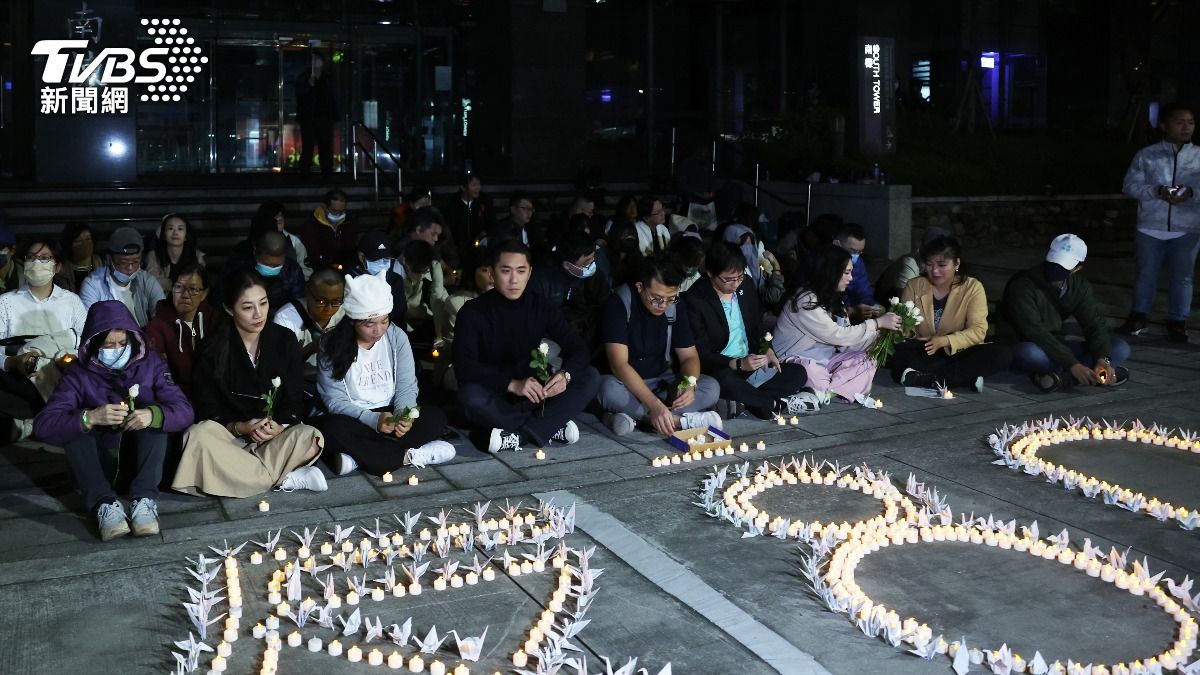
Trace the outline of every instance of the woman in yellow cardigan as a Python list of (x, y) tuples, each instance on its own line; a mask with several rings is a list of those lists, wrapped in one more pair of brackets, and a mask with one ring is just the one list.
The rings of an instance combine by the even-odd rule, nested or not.
[(983, 390), (984, 377), (1006, 370), (1011, 360), (1011, 351), (1004, 345), (986, 341), (988, 329), (988, 308), (984, 287), (978, 280), (961, 273), (961, 245), (954, 237), (938, 237), (923, 245), (920, 252), (923, 268), (921, 275), (908, 282), (901, 299), (915, 304), (927, 319), (918, 326), (914, 337), (900, 345), (890, 362), (894, 377), (904, 386), (931, 387), (938, 383), (954, 388), (969, 387), (978, 392)]

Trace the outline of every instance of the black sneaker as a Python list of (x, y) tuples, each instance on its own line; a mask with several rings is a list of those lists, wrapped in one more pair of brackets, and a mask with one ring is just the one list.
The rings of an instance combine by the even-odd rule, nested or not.
[(1050, 372), (1044, 373), (1030, 373), (1030, 380), (1035, 384), (1042, 393), (1049, 393), (1058, 390), (1062, 385), (1062, 379), (1058, 374)]
[(936, 383), (936, 379), (933, 374), (919, 371), (911, 368), (907, 368), (900, 375), (899, 382), (902, 386), (909, 387), (924, 388), (928, 389), (934, 387)]
[(579, 431), (578, 427), (574, 421), (568, 421), (564, 427), (563, 427), (551, 437), (552, 441), (568, 445), (576, 443), (579, 439)]
[(1141, 335), (1146, 329), (1148, 325), (1145, 314), (1134, 312), (1129, 315), (1124, 324), (1117, 328), (1116, 332), (1123, 335)]
[(1186, 323), (1181, 321), (1166, 321), (1167, 337), (1170, 342), (1185, 344), (1189, 341), (1188, 333), (1186, 327)]

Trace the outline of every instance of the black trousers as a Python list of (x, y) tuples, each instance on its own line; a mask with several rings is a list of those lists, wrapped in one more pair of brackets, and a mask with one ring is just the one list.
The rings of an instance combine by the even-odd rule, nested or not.
[(327, 178), (331, 177), (334, 166), (334, 156), (336, 151), (333, 147), (333, 123), (310, 122), (301, 125), (301, 140), (303, 145), (300, 160), (300, 169), (302, 174), (307, 175), (311, 167), (314, 153), (314, 147), (320, 147), (320, 159), (319, 163), (322, 175)]
[[(325, 436), (325, 457), (332, 457), (331, 452), (344, 453), (352, 457), (363, 471), (376, 475), (395, 470), (402, 466), (406, 449), (418, 447), (441, 437), (446, 427), (446, 415), (442, 409), (431, 405), (421, 404), (419, 417), (414, 421), (411, 429), (402, 437), (382, 434), (353, 417), (329, 414), (318, 418), (312, 422)], [(391, 409), (381, 408), (375, 411), (391, 414)]]
[(800, 392), (806, 384), (807, 374), (804, 368), (797, 364), (781, 364), (780, 372), (757, 388), (747, 381), (751, 373), (745, 373), (726, 368), (714, 373), (704, 373), (715, 378), (721, 386), (721, 398), (742, 403), (759, 419), (768, 419), (774, 416), (777, 401)]
[(1012, 359), (1012, 351), (1007, 345), (991, 342), (984, 342), (949, 356), (943, 349), (932, 356), (926, 354), (924, 350), (925, 343), (917, 340), (907, 340), (898, 346), (888, 365), (892, 369), (894, 378), (898, 380), (901, 373), (907, 368), (930, 374), (937, 380), (952, 388), (959, 388), (972, 385), (978, 377), (988, 377), (1007, 370)]
[(478, 429), (490, 431), (493, 427), (520, 433), (523, 441), (543, 446), (549, 442), (551, 437), (588, 406), (595, 398), (599, 389), (601, 378), (596, 369), (589, 366), (573, 378), (564, 392), (547, 400), (543, 411), (542, 405), (533, 403), (524, 397), (519, 398), (506, 393), (498, 395), (477, 384), (460, 384), (458, 399), (470, 424)]
[(0, 369), (0, 415), (12, 419), (29, 419), (36, 415), (43, 407), (45, 403), (40, 393), (27, 376), (13, 374)]
[[(100, 440), (103, 434), (95, 430), (80, 436), (65, 444), (66, 459), (75, 481), (83, 495), (85, 507), (94, 511), (100, 504), (115, 500), (117, 496), (108, 474), (116, 474), (118, 462), (108, 449), (101, 447)], [(159, 489), (168, 442), (168, 436), (165, 432), (149, 429), (122, 433), (122, 446), (126, 449), (136, 445), (136, 459), (133, 478), (129, 490), (130, 498), (134, 500), (142, 498), (159, 499)]]

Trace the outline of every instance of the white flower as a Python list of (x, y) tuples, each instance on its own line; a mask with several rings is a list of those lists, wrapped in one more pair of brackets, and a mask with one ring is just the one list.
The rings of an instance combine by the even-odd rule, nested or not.
[(274, 377), (271, 381), (272, 387), (275, 388), (279, 388), (281, 385), (281, 378), (279, 377)]
[(134, 383), (128, 390), (129, 398), (134, 399), (138, 397), (140, 390), (139, 384)]
[(767, 332), (764, 337), (765, 341), (769, 342), (773, 341), (773, 337), (772, 333), (768, 332)]
[(909, 300), (904, 303), (904, 305), (907, 309), (911, 311), (915, 308), (915, 305), (913, 301)]
[(897, 297), (891, 297), (889, 300), (889, 305), (892, 306), (899, 304), (900, 304), (900, 299)]
[(408, 417), (410, 420), (414, 420), (418, 419), (420, 415), (419, 408), (413, 406), (408, 413)]
[(543, 342), (538, 345), (538, 351), (542, 356), (548, 355), (549, 347), (547, 343)]
[(694, 376), (687, 376), (686, 380), (689, 387), (694, 387), (697, 382), (697, 378)]

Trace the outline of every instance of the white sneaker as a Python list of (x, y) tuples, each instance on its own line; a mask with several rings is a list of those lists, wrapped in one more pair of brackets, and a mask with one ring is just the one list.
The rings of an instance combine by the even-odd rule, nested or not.
[(120, 501), (102, 504), (97, 511), (97, 519), (101, 541), (106, 542), (130, 534), (130, 529), (124, 508)]
[(300, 489), (316, 492), (322, 492), (328, 489), (327, 481), (320, 469), (314, 466), (297, 468), (287, 475), (282, 482), (276, 489), (285, 492), (290, 492)]
[(358, 464), (351, 456), (345, 453), (337, 453), (333, 463), (328, 463), (331, 469), (336, 475), (341, 476), (349, 475), (358, 469)]
[(718, 430), (723, 430), (723, 423), (720, 415), (713, 411), (708, 411), (704, 412), (692, 412), (681, 414), (681, 429), (705, 429), (712, 427)]
[(489, 438), (488, 452), (494, 454), (502, 450), (507, 450), (516, 451), (520, 449), (521, 443), (520, 435), (518, 433), (507, 431), (497, 428), (493, 428)]
[(130, 519), (134, 536), (150, 536), (160, 534), (156, 500), (148, 498), (141, 498), (133, 502)]
[(15, 442), (19, 442), (27, 440), (32, 436), (33, 424), (33, 419), (14, 419), (13, 424), (17, 437)]
[(790, 415), (795, 415), (818, 412), (820, 406), (820, 400), (816, 394), (809, 392), (801, 392), (781, 399)]
[(636, 427), (636, 422), (632, 417), (624, 413), (616, 412), (618, 413), (610, 413), (606, 415), (604, 420), (606, 424), (615, 436), (623, 436), (632, 432)]
[(430, 464), (440, 464), (449, 461), (455, 457), (456, 451), (453, 445), (445, 441), (435, 440), (424, 444), (417, 448), (408, 449), (405, 453), (403, 462), (418, 468), (423, 468)]
[(560, 430), (551, 437), (551, 441), (553, 441), (569, 445), (576, 443), (579, 439), (579, 432), (578, 427), (574, 421), (569, 421)]

